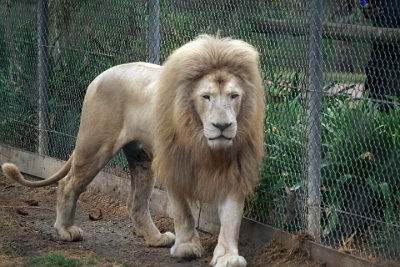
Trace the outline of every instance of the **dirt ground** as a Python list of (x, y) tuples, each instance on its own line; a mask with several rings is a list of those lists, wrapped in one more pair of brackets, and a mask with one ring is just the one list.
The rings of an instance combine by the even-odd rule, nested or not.
[[(202, 258), (189, 261), (170, 257), (168, 248), (159, 248), (147, 247), (143, 239), (135, 235), (133, 227), (126, 210), (124, 203), (111, 197), (100, 194), (89, 189), (80, 197), (76, 215), (76, 222), (85, 232), (87, 236), (82, 242), (68, 242), (58, 241), (53, 226), (55, 218), (56, 187), (48, 187), (35, 189), (27, 188), (7, 179), (0, 174), (0, 266), (111, 266), (178, 266), (193, 267), (209, 265), (217, 238), (210, 234), (201, 232), (201, 241), (206, 253)], [(288, 250), (284, 248), (277, 242), (272, 242), (262, 247), (252, 248), (245, 244), (240, 245), (240, 252), (248, 262), (248, 266), (325, 266), (322, 264), (312, 262), (307, 251), (300, 248)], [(53, 255), (52, 253), (63, 256), (67, 259), (80, 259), (80, 265), (66, 265), (66, 263), (51, 264), (37, 260), (46, 255)], [(154, 214), (154, 221), (162, 232), (168, 230), (173, 231), (173, 225), (171, 219)]]

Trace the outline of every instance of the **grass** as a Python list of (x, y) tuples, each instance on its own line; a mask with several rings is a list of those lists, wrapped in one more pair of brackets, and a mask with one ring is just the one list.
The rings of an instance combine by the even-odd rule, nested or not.
[(9, 257), (14, 257), (18, 256), (17, 250), (16, 252), (14, 249), (7, 245), (3, 245), (0, 241), (0, 260), (2, 256)]
[(3, 212), (2, 213), (0, 209), (0, 232), (5, 233), (14, 233), (18, 231), (19, 222), (18, 221), (15, 217), (8, 213)]
[(94, 265), (97, 263), (98, 259), (93, 257), (87, 257), (89, 258), (84, 257), (76, 258), (68, 257), (58, 253), (52, 253), (49, 253), (27, 260), (25, 264), (27, 266), (48, 266), (71, 267), (77, 267), (81, 266)]
[(55, 252), (50, 252), (52, 253), (47, 253), (34, 258), (26, 259), (25, 262), (25, 266), (40, 267), (38, 266), (61, 267), (69, 267), (92, 266), (101, 266), (105, 265), (120, 266), (128, 266), (129, 264), (125, 261), (113, 258), (109, 259), (90, 256), (91, 257), (83, 257), (67, 256), (63, 254)]

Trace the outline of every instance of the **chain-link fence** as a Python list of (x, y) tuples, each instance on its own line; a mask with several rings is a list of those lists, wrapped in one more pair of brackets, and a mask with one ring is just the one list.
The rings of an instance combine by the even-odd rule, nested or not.
[[(49, 1), (5, 0), (1, 4), (0, 36), (0, 142), (19, 148), (64, 159), (72, 152), (79, 123), (80, 111), (86, 87), (98, 74), (110, 67), (124, 62), (141, 61), (162, 63), (171, 51), (202, 33), (216, 34), (243, 39), (259, 49), (262, 74), (266, 89), (265, 163), (261, 173), (261, 180), (253, 197), (247, 201), (245, 213), (247, 217), (293, 232), (306, 232), (324, 244), (371, 259), (400, 260), (400, 108), (398, 104), (400, 93), (400, 3), (396, 0), (365, 1), (341, 0), (287, 0), (283, 1), (219, 0), (130, 1), (126, 0), (53, 0)], [(108, 170), (122, 175), (127, 168), (123, 157), (118, 156), (107, 166)]]

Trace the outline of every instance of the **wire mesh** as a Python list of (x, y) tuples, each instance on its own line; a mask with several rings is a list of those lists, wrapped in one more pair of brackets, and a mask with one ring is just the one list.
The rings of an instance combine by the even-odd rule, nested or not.
[[(362, 257), (398, 261), (400, 253), (400, 110), (398, 103), (400, 92), (400, 3), (396, 0), (356, 1), (350, 0), (324, 1), (323, 12), (313, 10), (318, 1), (185, 0), (165, 1), (161, 0), (143, 1), (112, 0), (70, 1), (17, 1), (5, 0), (0, 7), (3, 18), (0, 23), (0, 90), (0, 143), (62, 159), (67, 159), (73, 149), (78, 128), (82, 103), (87, 85), (101, 72), (114, 65), (134, 61), (163, 62), (173, 50), (202, 33), (230, 36), (244, 40), (252, 44), (259, 50), (261, 70), (266, 92), (265, 148), (266, 154), (260, 176), (261, 180), (254, 193), (246, 202), (245, 215), (250, 218), (292, 232), (314, 232), (313, 236), (324, 244)], [(125, 176), (126, 162), (120, 154), (106, 167), (109, 171)], [(44, 28), (47, 38), (38, 40)], [(316, 212), (316, 219), (310, 219), (311, 211)], [(47, 11), (40, 10), (41, 3), (47, 7)], [(318, 180), (311, 186), (311, 176)]]

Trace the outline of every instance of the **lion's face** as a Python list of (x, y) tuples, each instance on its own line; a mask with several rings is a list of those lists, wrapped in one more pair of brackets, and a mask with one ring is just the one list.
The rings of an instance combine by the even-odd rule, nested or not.
[(239, 113), (244, 92), (240, 87), (239, 81), (232, 75), (225, 73), (208, 74), (200, 80), (192, 95), (196, 112), (198, 114), (203, 126), (203, 134), (210, 148), (215, 149), (227, 148), (232, 145), (234, 139), (237, 133), (237, 118)]

